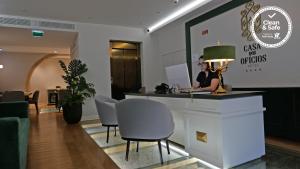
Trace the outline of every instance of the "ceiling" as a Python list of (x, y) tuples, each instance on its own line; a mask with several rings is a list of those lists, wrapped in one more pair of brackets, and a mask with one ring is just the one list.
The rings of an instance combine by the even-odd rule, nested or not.
[(44, 37), (38, 38), (34, 38), (32, 35), (31, 29), (18, 28), (4, 27), (0, 27), (0, 46), (4, 51), (11, 52), (21, 52), (44, 53), (58, 53), (65, 54), (70, 52), (70, 48), (76, 39), (77, 33), (73, 32), (54, 31), (50, 30), (45, 31)]
[[(83, 22), (100, 24), (117, 25), (144, 28), (152, 24), (168, 15), (174, 11), (194, 0), (180, 0), (176, 5), (173, 0), (87, 0), (89, 1), (81, 0), (6, 0), (0, 0), (0, 14), (29, 17), (46, 18), (44, 19), (64, 20), (78, 22)], [(219, 1), (220, 4), (220, 0), (212, 0), (215, 1)]]

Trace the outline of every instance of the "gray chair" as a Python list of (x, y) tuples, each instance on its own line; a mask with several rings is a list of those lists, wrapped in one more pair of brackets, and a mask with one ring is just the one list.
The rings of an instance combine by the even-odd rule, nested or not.
[[(163, 164), (162, 150), (161, 145), (161, 141), (165, 140), (166, 142), (168, 154), (170, 154), (168, 138), (173, 134), (174, 128), (174, 123), (172, 114), (168, 108), (162, 103), (147, 99), (128, 99), (116, 104), (117, 116), (119, 127), (120, 134), (123, 140), (127, 140), (126, 156), (125, 158), (128, 162), (128, 158), (130, 146), (130, 141), (137, 141), (137, 144), (139, 141), (154, 142), (158, 141), (158, 145), (160, 156), (161, 164)], [(138, 150), (138, 143), (137, 145), (137, 152)]]
[(5, 91), (3, 94), (3, 95), (1, 99), (2, 102), (8, 102), (21, 101), (25, 101), (25, 96), (23, 91)]
[(106, 141), (108, 144), (109, 140), (109, 135), (110, 127), (114, 127), (115, 131), (115, 137), (116, 135), (116, 128), (118, 125), (116, 114), (115, 105), (119, 101), (103, 96), (99, 95), (95, 97), (95, 102), (97, 110), (102, 126), (107, 127), (107, 137)]

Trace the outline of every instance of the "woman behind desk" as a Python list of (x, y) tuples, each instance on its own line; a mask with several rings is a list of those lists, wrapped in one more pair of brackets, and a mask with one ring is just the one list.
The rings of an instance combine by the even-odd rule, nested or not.
[(202, 55), (199, 59), (199, 61), (198, 65), (201, 66), (201, 70), (198, 75), (196, 81), (193, 85), (193, 90), (191, 91), (208, 91), (213, 92), (217, 89), (219, 84), (219, 80), (217, 72), (212, 72), (210, 66), (208, 62), (204, 62), (203, 56)]

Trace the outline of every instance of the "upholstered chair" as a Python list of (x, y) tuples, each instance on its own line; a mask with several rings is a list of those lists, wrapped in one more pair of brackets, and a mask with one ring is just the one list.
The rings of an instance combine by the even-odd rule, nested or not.
[[(147, 99), (126, 99), (116, 104), (117, 116), (119, 127), (119, 131), (122, 139), (127, 140), (126, 156), (125, 159), (128, 160), (129, 151), (130, 147), (130, 141), (134, 141), (141, 142), (139, 141), (154, 142), (158, 142), (158, 146), (159, 150), (161, 163), (163, 164), (162, 150), (161, 145), (161, 141), (165, 140), (166, 142), (168, 154), (170, 154), (168, 138), (173, 134), (174, 128), (174, 123), (172, 114), (168, 108), (163, 104), (159, 102)], [(138, 144), (137, 149), (138, 151)]]
[(97, 110), (102, 126), (107, 127), (107, 139), (106, 141), (108, 144), (109, 140), (109, 135), (110, 127), (114, 127), (115, 131), (115, 137), (116, 135), (116, 128), (118, 125), (116, 114), (115, 104), (119, 102), (118, 101), (105, 96), (104, 96), (99, 95), (95, 97), (95, 102)]

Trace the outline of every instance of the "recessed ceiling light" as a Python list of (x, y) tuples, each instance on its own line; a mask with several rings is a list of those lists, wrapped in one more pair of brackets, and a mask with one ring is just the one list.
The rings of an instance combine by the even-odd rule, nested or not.
[(0, 69), (3, 69), (4, 66), (2, 65), (0, 65)]
[(162, 27), (184, 15), (204, 5), (213, 0), (195, 0), (184, 6), (178, 10), (172, 13), (166, 17), (159, 21), (148, 27), (147, 31), (150, 33)]
[(3, 50), (4, 49), (0, 48), (0, 52), (3, 51)]

